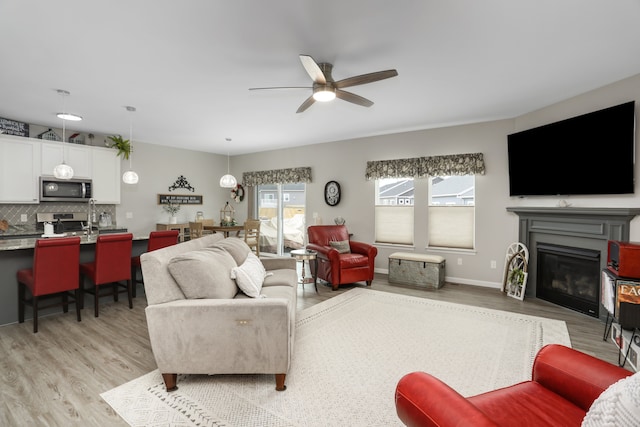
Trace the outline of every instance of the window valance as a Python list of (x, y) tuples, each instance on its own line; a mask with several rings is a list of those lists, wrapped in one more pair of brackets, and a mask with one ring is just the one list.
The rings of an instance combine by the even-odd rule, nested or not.
[(368, 161), (366, 171), (365, 178), (368, 180), (387, 178), (393, 178), (414, 177), (423, 178), (429, 176), (439, 176), (485, 174), (485, 167), (482, 153), (468, 153), (462, 154), (424, 157), (390, 160), (372, 161)]
[(267, 184), (275, 184), (298, 183), (302, 182), (307, 183), (311, 182), (311, 167), (301, 167), (297, 168), (293, 168), (273, 170), (248, 172), (244, 172), (242, 178), (243, 185), (248, 186), (255, 186)]

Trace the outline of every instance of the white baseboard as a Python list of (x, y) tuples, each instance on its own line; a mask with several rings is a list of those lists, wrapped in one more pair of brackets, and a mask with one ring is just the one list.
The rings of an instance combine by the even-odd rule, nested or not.
[[(476, 280), (470, 279), (460, 278), (445, 276), (445, 282), (463, 284), (490, 288), (501, 289), (503, 285), (499, 282), (493, 282)], [(376, 273), (384, 274), (388, 275), (388, 269), (379, 268), (381, 269), (374, 269), (375, 274)]]

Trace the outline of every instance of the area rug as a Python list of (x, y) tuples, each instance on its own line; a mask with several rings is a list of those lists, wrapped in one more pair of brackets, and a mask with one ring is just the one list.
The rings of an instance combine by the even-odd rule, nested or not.
[(286, 379), (287, 391), (276, 392), (273, 375), (178, 375), (178, 391), (167, 393), (157, 370), (102, 394), (102, 398), (131, 426), (386, 426), (401, 425), (395, 413), (394, 394), (396, 383), (405, 374), (414, 371), (425, 371), (437, 376), (465, 396), (476, 394), (529, 379), (534, 356), (541, 347), (548, 343), (570, 344), (566, 323), (560, 321), (365, 289), (355, 288), (298, 313), (293, 360)]

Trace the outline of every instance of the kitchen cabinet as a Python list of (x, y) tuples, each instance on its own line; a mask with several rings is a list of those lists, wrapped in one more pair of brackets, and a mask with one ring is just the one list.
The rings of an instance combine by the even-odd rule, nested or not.
[(81, 178), (92, 178), (92, 147), (88, 146), (58, 142), (41, 142), (42, 157), (40, 175), (53, 175), (54, 168), (64, 160), (66, 164), (72, 167), (74, 172), (74, 177)]
[(38, 203), (39, 199), (38, 195), (39, 191), (39, 170), (41, 157), (39, 144), (31, 140), (25, 138), (8, 136), (2, 136), (0, 140), (0, 203)]
[(121, 172), (121, 161), (120, 157), (116, 156), (116, 150), (98, 147), (93, 147), (91, 153), (92, 159), (93, 196), (98, 204), (120, 204)]

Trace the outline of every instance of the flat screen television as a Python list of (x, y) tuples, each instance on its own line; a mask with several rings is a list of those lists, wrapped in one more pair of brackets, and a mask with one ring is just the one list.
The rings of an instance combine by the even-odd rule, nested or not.
[(628, 194), (634, 192), (635, 126), (635, 101), (622, 104), (527, 130), (508, 135), (508, 159), (510, 196), (589, 195), (616, 194)]

